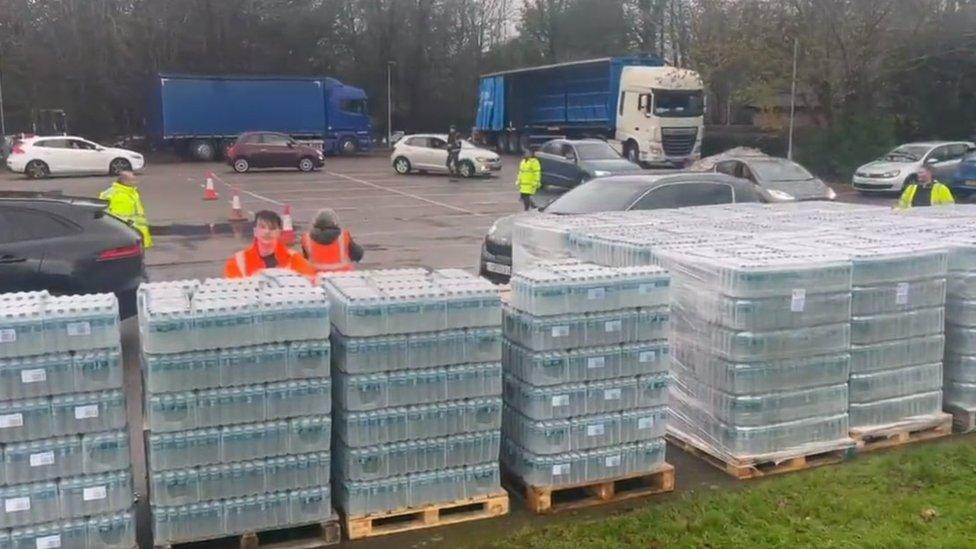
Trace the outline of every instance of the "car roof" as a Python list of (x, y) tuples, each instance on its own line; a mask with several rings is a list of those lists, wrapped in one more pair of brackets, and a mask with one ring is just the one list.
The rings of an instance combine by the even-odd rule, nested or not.
[(32, 143), (36, 141), (50, 139), (78, 139), (82, 140), (89, 141), (88, 139), (82, 137), (71, 135), (49, 135), (45, 136), (36, 136), (20, 139), (21, 143), (28, 144)]
[(103, 208), (107, 206), (107, 201), (90, 197), (65, 195), (60, 191), (0, 191), (0, 204), (13, 205), (32, 205), (55, 204), (92, 208)]
[(932, 148), (933, 147), (952, 144), (965, 144), (971, 146), (974, 144), (972, 142), (959, 140), (960, 141), (925, 141), (905, 143), (898, 146), (898, 147), (905, 146), (923, 146)]
[(752, 189), (753, 185), (750, 181), (719, 173), (686, 171), (685, 170), (667, 173), (651, 172), (609, 176), (595, 179), (584, 184), (596, 183), (631, 186), (635, 191), (644, 190), (649, 190), (663, 185), (706, 182), (717, 183), (726, 183), (734, 186), (738, 191), (740, 187)]

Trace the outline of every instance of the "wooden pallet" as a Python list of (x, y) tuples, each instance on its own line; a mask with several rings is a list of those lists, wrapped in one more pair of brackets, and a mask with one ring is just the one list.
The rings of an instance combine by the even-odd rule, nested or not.
[(711, 448), (697, 440), (675, 431), (669, 430), (667, 437), (668, 441), (688, 453), (696, 456), (732, 476), (742, 480), (756, 478), (802, 470), (843, 462), (853, 456), (855, 445), (853, 441), (840, 441), (824, 450), (807, 454), (801, 454), (784, 458), (778, 456), (774, 458), (762, 455), (733, 457), (720, 455)]
[(593, 482), (587, 482), (561, 486), (530, 486), (512, 472), (503, 470), (503, 483), (513, 492), (523, 496), (528, 507), (533, 513), (546, 514), (593, 506), (673, 491), (675, 486), (675, 475), (673, 466), (666, 463), (654, 471), (634, 474)]
[(953, 416), (953, 431), (957, 433), (967, 433), (976, 430), (976, 410), (963, 408), (950, 405), (945, 405), (944, 410)]
[(175, 543), (154, 545), (155, 549), (209, 549), (226, 548), (249, 549), (316, 549), (338, 544), (341, 540), (341, 529), (337, 516), (327, 521), (299, 526), (250, 532), (237, 535), (225, 536), (199, 540)]
[(856, 440), (858, 452), (867, 452), (947, 436), (952, 433), (953, 415), (945, 413), (938, 413), (920, 420), (905, 422), (879, 428), (853, 428), (850, 432), (851, 437)]
[(354, 516), (342, 515), (342, 522), (348, 538), (352, 540), (440, 526), (501, 516), (509, 513), (509, 495), (503, 492), (497, 494), (419, 507), (406, 508), (388, 512)]

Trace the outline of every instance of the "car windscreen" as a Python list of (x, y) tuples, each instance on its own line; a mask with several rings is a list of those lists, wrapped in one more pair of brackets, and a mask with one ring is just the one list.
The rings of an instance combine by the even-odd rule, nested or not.
[(916, 162), (922, 159), (926, 153), (930, 150), (930, 147), (915, 145), (907, 145), (898, 147), (887, 154), (884, 158), (885, 160), (895, 162)]
[(581, 160), (600, 160), (617, 159), (622, 158), (612, 147), (605, 143), (579, 143), (574, 145)]
[(647, 187), (629, 184), (616, 183), (611, 179), (599, 179), (588, 182), (569, 191), (558, 198), (544, 209), (545, 213), (562, 214), (583, 214), (610, 211), (622, 211), (631, 205), (644, 191)]
[(760, 180), (767, 181), (801, 181), (813, 179), (813, 175), (800, 165), (786, 160), (757, 160), (748, 162), (749, 168), (756, 173)]

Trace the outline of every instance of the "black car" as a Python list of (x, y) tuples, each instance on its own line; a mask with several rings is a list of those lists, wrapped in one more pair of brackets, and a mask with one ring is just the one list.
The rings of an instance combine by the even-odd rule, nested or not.
[(571, 188), (595, 178), (639, 172), (643, 170), (640, 166), (621, 156), (606, 142), (594, 139), (572, 140), (557, 139), (546, 142), (535, 154), (540, 162), (542, 173), (542, 185)]
[[(749, 181), (715, 173), (672, 172), (668, 174), (647, 174), (609, 177), (593, 180), (566, 193), (539, 211), (549, 214), (565, 215), (584, 214), (612, 211), (647, 210), (744, 202), (767, 202), (765, 196)], [(498, 284), (507, 282), (511, 274), (512, 254), (512, 244), (511, 239), (514, 222), (521, 217), (539, 214), (531, 211), (500, 218), (491, 226), (482, 246), (480, 275)]]
[(129, 225), (105, 212), (106, 202), (101, 200), (66, 196), (55, 193), (0, 192), (0, 292), (46, 290), (58, 294), (112, 292), (118, 295), (122, 316), (131, 316), (135, 310), (135, 296), (138, 285), (146, 279), (141, 235)]

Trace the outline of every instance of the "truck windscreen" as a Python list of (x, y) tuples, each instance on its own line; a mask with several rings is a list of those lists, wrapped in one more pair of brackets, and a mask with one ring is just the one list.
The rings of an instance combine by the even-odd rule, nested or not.
[(653, 95), (654, 99), (653, 104), (653, 114), (662, 117), (695, 117), (702, 116), (704, 112), (704, 101), (702, 91), (698, 90), (694, 91), (680, 90), (654, 90)]

